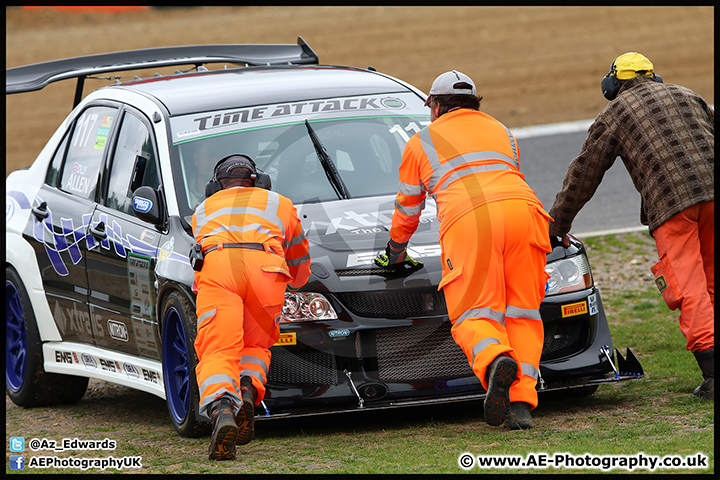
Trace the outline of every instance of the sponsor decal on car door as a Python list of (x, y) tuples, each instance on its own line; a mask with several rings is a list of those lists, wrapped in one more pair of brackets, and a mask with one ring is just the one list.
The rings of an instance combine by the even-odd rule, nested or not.
[[(96, 334), (94, 343), (99, 347), (151, 358), (160, 359), (160, 348), (155, 315), (154, 276), (153, 263), (158, 254), (159, 235), (149, 236), (143, 232), (148, 227), (138, 220), (130, 221), (130, 217), (99, 207), (93, 217), (93, 225), (104, 224), (107, 241), (89, 251), (87, 263), (91, 317)], [(142, 235), (152, 239), (154, 243), (140, 241)]]

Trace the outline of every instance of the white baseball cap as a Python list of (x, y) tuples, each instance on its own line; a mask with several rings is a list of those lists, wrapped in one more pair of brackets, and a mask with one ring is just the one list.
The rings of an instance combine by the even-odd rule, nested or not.
[[(438, 75), (432, 85), (429, 94), (428, 99), (434, 95), (476, 95), (476, 88), (474, 83), (470, 77), (462, 73), (454, 70)], [(462, 85), (457, 85), (460, 83), (465, 83), (471, 86), (469, 89)], [(428, 106), (428, 100), (424, 105)]]

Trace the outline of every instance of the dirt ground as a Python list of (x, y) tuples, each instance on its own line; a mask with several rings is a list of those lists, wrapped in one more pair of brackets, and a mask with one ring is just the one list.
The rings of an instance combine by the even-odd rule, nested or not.
[[(482, 109), (512, 128), (531, 125), (593, 118), (606, 104), (598, 86), (613, 59), (626, 51), (640, 51), (650, 58), (665, 81), (688, 86), (714, 104), (713, 7), (231, 7), (160, 8), (117, 14), (30, 10), (6, 7), (6, 68), (70, 57), (128, 49), (209, 43), (294, 43), (301, 35), (319, 55), (321, 63), (363, 67), (370, 66), (413, 84), (427, 93), (435, 76), (455, 68), (473, 77), (483, 98)], [(27, 436), (74, 437), (88, 429), (88, 418), (92, 418), (94, 433), (108, 431), (125, 446), (139, 435), (169, 435), (165, 401), (124, 387), (92, 380), (82, 406), (26, 411), (13, 404), (6, 395), (6, 427), (9, 432), (21, 432)], [(6, 96), (6, 173), (31, 163), (71, 108), (75, 85), (71, 81), (52, 84), (40, 92)], [(205, 439), (193, 442), (155, 441), (150, 447), (195, 459)], [(622, 263), (596, 264), (596, 282), (625, 286), (621, 281), (638, 281), (640, 273), (619, 279), (610, 274), (624, 269)], [(641, 267), (646, 275), (653, 253), (649, 246)], [(86, 82), (86, 92), (107, 82)]]
[[(690, 87), (714, 105), (714, 7), (372, 7), (167, 7), (113, 14), (6, 7), (6, 68), (71, 57), (138, 48), (211, 43), (295, 43), (301, 35), (318, 54), (322, 63), (374, 68), (404, 80), (427, 92), (435, 76), (453, 68), (472, 76), (484, 98), (481, 108), (511, 128), (531, 125), (593, 118), (606, 104), (598, 85), (615, 57), (628, 51), (638, 51), (649, 57), (665, 81)], [(75, 81), (53, 83), (42, 91), (6, 96), (6, 173), (30, 164), (72, 107)], [(108, 82), (86, 82), (85, 93)]]

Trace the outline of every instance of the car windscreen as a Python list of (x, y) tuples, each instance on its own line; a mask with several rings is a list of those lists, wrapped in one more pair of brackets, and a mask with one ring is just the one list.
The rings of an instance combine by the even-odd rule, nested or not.
[[(296, 204), (313, 203), (337, 200), (343, 197), (333, 185), (333, 174), (321, 160), (323, 150), (335, 169), (350, 198), (370, 197), (396, 194), (398, 190), (398, 169), (406, 142), (414, 134), (429, 124), (429, 116), (421, 101), (415, 97), (413, 109), (398, 97), (377, 99), (371, 96), (364, 104), (394, 107), (357, 110), (346, 109), (327, 113), (310, 111), (268, 122), (243, 122), (240, 115), (236, 125), (223, 128), (223, 121), (232, 122), (233, 118), (226, 113), (201, 117), (196, 116), (196, 125), (204, 128), (182, 131), (191, 138), (175, 142), (173, 150), (176, 188), (182, 216), (191, 215), (198, 204), (204, 200), (204, 189), (218, 160), (233, 153), (241, 153), (250, 156), (261, 170), (270, 176), (273, 190), (289, 198)], [(363, 106), (363, 99), (357, 99), (354, 105)], [(339, 105), (352, 106), (345, 98)], [(250, 111), (246, 118), (253, 118)], [(313, 143), (312, 134), (317, 138)]]

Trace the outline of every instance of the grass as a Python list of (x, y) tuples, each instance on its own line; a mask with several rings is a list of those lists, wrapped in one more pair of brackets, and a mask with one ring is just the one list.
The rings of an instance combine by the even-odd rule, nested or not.
[[(186, 439), (178, 437), (167, 420), (166, 404), (158, 397), (124, 388), (113, 388), (112, 396), (86, 398), (78, 405), (25, 411), (6, 401), (6, 437), (102, 439), (106, 436), (119, 444), (113, 452), (26, 452), (27, 456), (44, 454), (68, 457), (142, 456), (142, 473), (162, 474), (327, 473), (331, 474), (602, 473), (602, 469), (539, 467), (516, 469), (470, 469), (467, 473), (458, 466), (458, 458), (464, 451), (473, 455), (518, 455), (525, 458), (530, 454), (617, 455), (692, 456), (699, 452), (707, 456), (708, 468), (636, 469), (631, 473), (714, 473), (714, 401), (702, 401), (689, 394), (701, 381), (700, 371), (677, 326), (677, 314), (666, 307), (652, 281), (643, 270), (655, 261), (652, 240), (643, 233), (585, 239), (596, 280), (601, 279), (603, 304), (615, 345), (624, 353), (625, 346), (631, 346), (646, 371), (643, 379), (601, 386), (593, 396), (580, 398), (559, 398), (542, 394), (539, 407), (533, 411), (534, 427), (527, 431), (508, 431), (488, 426), (482, 419), (482, 404), (477, 402), (385, 411), (371, 411), (310, 418), (260, 421), (256, 425), (256, 440), (238, 451), (238, 459), (230, 462), (210, 462), (206, 455), (208, 438)], [(26, 469), (23, 473), (99, 473), (95, 470), (55, 469)], [(27, 413), (49, 420), (33, 430), (27, 424)], [(66, 426), (62, 416), (79, 417)], [(6, 473), (21, 474), (6, 467)], [(628, 473), (617, 468), (610, 473)], [(118, 473), (110, 468), (105, 473)]]

